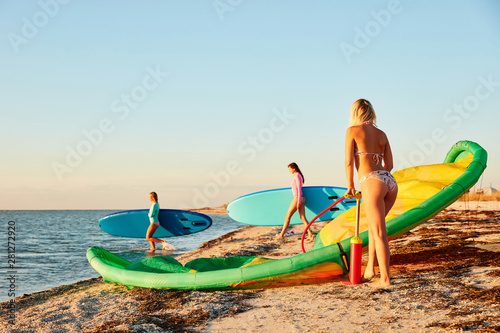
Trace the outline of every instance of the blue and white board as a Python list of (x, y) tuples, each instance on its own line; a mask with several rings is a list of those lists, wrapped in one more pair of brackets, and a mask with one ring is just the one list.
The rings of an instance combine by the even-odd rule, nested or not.
[[(160, 209), (159, 216), (160, 225), (154, 233), (154, 237), (169, 237), (186, 235), (202, 231), (208, 228), (212, 225), (212, 219), (208, 216), (200, 213), (181, 210), (165, 209)], [(139, 210), (133, 210), (117, 212), (107, 215), (100, 219), (99, 224), (102, 230), (112, 235), (125, 237), (144, 238), (150, 223), (148, 215), (150, 209), (141, 209)]]
[[(230, 217), (235, 221), (246, 224), (260, 226), (279, 226), (283, 225), (288, 209), (293, 199), (291, 188), (280, 188), (252, 193), (238, 198), (229, 203), (227, 210)], [(305, 205), (305, 210), (306, 218), (310, 221), (318, 214), (332, 204), (346, 193), (348, 188), (323, 186), (305, 186), (301, 189), (306, 200)], [(321, 221), (330, 220), (334, 218), (355, 205), (355, 199), (345, 199), (320, 217), (316, 222)], [(297, 211), (292, 217), (290, 225), (303, 224)]]

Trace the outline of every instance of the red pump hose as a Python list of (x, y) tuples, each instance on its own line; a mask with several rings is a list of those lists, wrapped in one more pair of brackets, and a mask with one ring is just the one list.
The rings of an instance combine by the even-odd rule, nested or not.
[(316, 216), (306, 227), (302, 235), (301, 244), (303, 253), (305, 253), (304, 242), (305, 236), (311, 225), (322, 215), (335, 206), (340, 202), (346, 198), (346, 196), (344, 195)]

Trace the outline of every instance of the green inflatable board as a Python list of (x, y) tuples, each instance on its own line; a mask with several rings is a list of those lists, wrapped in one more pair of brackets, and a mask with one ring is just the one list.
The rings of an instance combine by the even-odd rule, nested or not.
[[(355, 207), (339, 216), (322, 229), (312, 251), (287, 258), (277, 260), (259, 257), (199, 258), (182, 265), (171, 257), (151, 257), (132, 263), (117, 256), (95, 245), (87, 250), (87, 258), (90, 264), (106, 281), (133, 287), (184, 289), (234, 289), (292, 285), (327, 280), (346, 274), (348, 269), (346, 264), (349, 260), (350, 238), (354, 235)], [(388, 236), (392, 239), (421, 224), (451, 204), (476, 183), (486, 167), (487, 157), (486, 151), (476, 143), (462, 140), (453, 146), (442, 164), (419, 166), (394, 172), (399, 187), (398, 198), (386, 221)], [(365, 247), (368, 243), (368, 232), (361, 216), (360, 236)]]

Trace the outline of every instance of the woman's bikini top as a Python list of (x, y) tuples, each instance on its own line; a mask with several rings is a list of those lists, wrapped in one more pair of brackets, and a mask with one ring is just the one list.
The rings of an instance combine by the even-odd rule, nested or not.
[[(355, 149), (354, 152), (354, 156), (365, 155), (373, 155), (373, 159), (376, 163), (377, 165), (382, 163), (384, 154), (382, 153), (378, 153), (362, 152)], [(374, 126), (375, 127), (377, 127), (375, 123), (372, 122), (374, 121), (367, 121), (365, 122), (364, 122), (360, 125), (365, 125), (370, 124)]]
[(355, 149), (354, 152), (354, 156), (365, 155), (373, 155), (373, 159), (376, 163), (377, 165), (382, 163), (384, 154), (382, 153), (378, 153), (362, 152)]

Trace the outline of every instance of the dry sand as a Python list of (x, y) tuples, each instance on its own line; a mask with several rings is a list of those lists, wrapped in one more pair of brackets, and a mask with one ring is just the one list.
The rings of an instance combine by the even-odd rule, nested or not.
[[(456, 207), (445, 210), (431, 220), (390, 243), (392, 287), (374, 290), (366, 284), (347, 286), (336, 280), (323, 284), (241, 291), (185, 291), (157, 290), (137, 288), (130, 290), (125, 287), (104, 283), (100, 277), (16, 298), (15, 325), (8, 323), (10, 313), (8, 302), (2, 303), (0, 310), (0, 332), (274, 332), (456, 332), (461, 331), (500, 332), (500, 211), (496, 210), (466, 210)], [(197, 250), (177, 258), (182, 264), (194, 258), (215, 256), (254, 255), (277, 258), (301, 253), (299, 236), (286, 237), (285, 242), (278, 242), (273, 239), (280, 229), (248, 226), (204, 244)], [(223, 207), (216, 209), (206, 209), (207, 213), (226, 213)], [(297, 234), (301, 233), (301, 227), (294, 227)], [(318, 231), (322, 225), (316, 224), (314, 228)]]
[(453, 204), (449, 206), (449, 209), (462, 210), (470, 210), (475, 211), (479, 210), (486, 211), (496, 211), (500, 210), (500, 201), (457, 201), (453, 203)]

